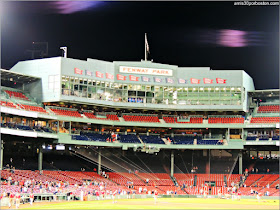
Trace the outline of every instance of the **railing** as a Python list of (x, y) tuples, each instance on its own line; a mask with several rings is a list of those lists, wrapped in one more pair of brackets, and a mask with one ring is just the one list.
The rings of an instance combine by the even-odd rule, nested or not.
[(54, 106), (46, 106), (46, 108), (51, 109), (55, 109), (69, 111), (78, 111), (78, 109), (73, 108), (69, 108)]
[(208, 115), (208, 118), (241, 118), (244, 116), (240, 115)]
[(122, 116), (126, 115), (133, 116), (151, 116), (158, 117), (158, 115), (156, 114), (150, 114), (136, 113), (122, 113)]
[(83, 110), (83, 112), (92, 113), (96, 115), (103, 116), (104, 115), (105, 116), (110, 114), (113, 115), (117, 115), (117, 112), (94, 112), (91, 110)]
[(182, 115), (183, 116), (177, 115), (163, 115), (161, 116), (166, 117), (179, 118), (181, 117), (185, 118), (183, 117), (190, 118), (203, 118), (203, 115), (190, 115), (186, 116)]

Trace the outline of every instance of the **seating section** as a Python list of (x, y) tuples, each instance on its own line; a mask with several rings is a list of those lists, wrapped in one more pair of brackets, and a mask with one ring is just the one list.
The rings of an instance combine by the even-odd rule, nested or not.
[(13, 108), (17, 108), (17, 106), (12, 103), (14, 102), (2, 101), (0, 103), (1, 106), (5, 106)]
[(274, 136), (273, 135), (272, 140), (279, 140), (279, 136)]
[(106, 142), (110, 137), (111, 139), (111, 135), (109, 134), (101, 134), (86, 132), (81, 132), (81, 135), (72, 135), (72, 140), (78, 140), (89, 141), (93, 141)]
[(208, 122), (209, 123), (244, 123), (244, 118), (242, 117), (209, 117)]
[(190, 117), (190, 121), (189, 122), (185, 121), (178, 121), (177, 117), (163, 117), (163, 120), (167, 123), (190, 123), (199, 124), (203, 123), (203, 118), (201, 117)]
[(222, 143), (218, 140), (197, 140), (197, 145), (222, 145)]
[(143, 180), (145, 181), (148, 186), (170, 186), (174, 185), (174, 184), (169, 175), (165, 173), (138, 173), (137, 175)]
[(107, 114), (106, 117), (102, 118), (104, 117), (98, 117), (92, 113), (90, 112), (83, 112), (83, 113), (87, 118), (101, 120), (106, 120), (119, 121), (119, 119), (117, 115), (111, 114)]
[(247, 136), (246, 140), (251, 141), (253, 141), (257, 139), (257, 136)]
[(251, 122), (252, 123), (279, 123), (280, 119), (280, 117), (252, 117)]
[(186, 194), (184, 191), (183, 192), (179, 186), (178, 187), (176, 186), (159, 186), (158, 188), (163, 191), (164, 191), (166, 195), (168, 191), (170, 195), (171, 194), (174, 194), (179, 195)]
[(20, 107), (21, 107), (26, 110), (29, 111), (33, 111), (38, 112), (47, 113), (47, 111), (41, 107), (39, 106), (34, 106), (21, 104)]
[(140, 141), (136, 135), (120, 135), (119, 137), (119, 141), (122, 143), (135, 143), (139, 144), (141, 143)]
[(260, 113), (264, 113), (275, 112), (280, 112), (280, 106), (278, 105), (262, 105), (258, 107), (258, 111), (256, 112)]
[(82, 117), (80, 113), (77, 111), (62, 109), (60, 109), (50, 108), (51, 112), (52, 111), (57, 115), (63, 115), (71, 117), (80, 117), (80, 118)]
[(20, 98), (18, 99), (30, 101), (30, 99), (23, 94), (23, 93), (15, 91), (7, 90), (3, 90), (11, 97)]
[(216, 186), (220, 187), (224, 185), (225, 180), (224, 179), (224, 174), (196, 174), (197, 178), (197, 184), (195, 185), (200, 186), (204, 186), (205, 184), (206, 183), (211, 182), (215, 182), (216, 184)]
[(252, 175), (248, 176), (245, 182), (246, 186), (248, 187), (255, 186), (256, 182), (264, 176), (261, 174), (250, 174)]
[[(271, 174), (265, 175), (261, 174), (261, 178), (259, 179), (254, 183), (253, 182), (253, 186), (262, 187), (266, 187), (269, 183), (270, 187), (272, 183), (276, 181), (279, 177), (280, 176), (275, 174)], [(260, 176), (258, 176), (253, 179), (254, 180), (255, 180)], [(250, 176), (252, 176), (251, 174)]]
[(181, 144), (190, 145), (194, 144), (194, 138), (200, 139), (202, 138), (201, 136), (187, 135), (182, 135), (184, 136), (179, 136), (169, 137), (171, 136), (167, 137), (174, 143), (172, 144)]
[(160, 122), (158, 116), (145, 116), (129, 115), (123, 115), (124, 120), (127, 121), (143, 122), (153, 122), (157, 123)]
[(157, 144), (165, 144), (165, 142), (161, 139), (159, 135), (152, 135), (148, 136), (144, 135), (141, 135), (139, 136), (144, 143)]
[[(27, 189), (27, 193), (49, 193), (54, 193), (56, 189), (54, 187), (41, 189), (39, 184), (34, 183), (36, 182), (40, 182), (44, 185), (51, 182), (60, 183), (63, 189), (68, 192), (73, 192), (73, 194), (79, 196), (81, 190), (86, 191), (100, 190), (101, 185), (105, 186), (107, 190), (111, 191), (119, 190), (132, 191), (127, 187), (133, 184), (136, 194), (148, 194), (156, 190), (161, 194), (183, 194), (202, 195), (204, 190), (209, 191), (209, 187), (205, 187), (205, 183), (210, 181), (216, 183), (216, 186), (211, 187), (211, 195), (217, 195), (220, 190), (222, 194), (226, 194), (228, 189), (224, 184), (225, 176), (229, 187), (233, 181), (236, 185), (239, 182), (240, 174), (189, 174), (175, 173), (174, 176), (180, 186), (175, 186), (170, 177), (167, 173), (125, 173), (107, 172), (110, 178), (105, 178), (95, 172), (69, 171), (57, 171), (43, 170), (41, 174), (39, 171), (23, 170), (1, 170), (1, 176), (2, 180), (0, 188), (1, 191), (12, 192), (14, 193), (21, 192), (21, 187), (25, 181), (29, 180), (35, 184), (34, 188), (28, 187)], [(249, 174), (245, 182), (248, 187), (240, 187), (239, 190), (243, 196), (255, 196), (250, 191), (256, 191), (263, 195), (268, 192), (270, 196), (279, 196), (279, 190), (275, 188), (276, 184), (279, 184), (279, 174)], [(196, 186), (194, 186), (194, 179), (195, 175), (197, 178)], [(86, 181), (93, 182), (89, 185), (85, 185)], [(9, 178), (11, 180), (12, 184), (7, 183)], [(18, 182), (18, 185), (14, 185), (13, 182)], [(141, 192), (138, 191), (141, 187)], [(266, 186), (269, 184), (269, 188)]]
[(185, 184), (185, 186), (193, 186), (194, 184), (194, 174), (188, 174), (178, 173), (174, 173), (174, 176), (177, 182), (180, 186), (184, 186), (182, 185)]
[(130, 173), (122, 173), (108, 172), (110, 179), (117, 183), (118, 184), (127, 186), (128, 185), (133, 182), (133, 185), (136, 186), (145, 186), (145, 184), (143, 180), (142, 180), (134, 174)]

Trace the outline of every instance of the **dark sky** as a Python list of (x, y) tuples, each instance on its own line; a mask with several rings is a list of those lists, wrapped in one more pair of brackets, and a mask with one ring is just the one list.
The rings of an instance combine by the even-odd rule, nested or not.
[[(62, 52), (58, 49), (62, 46), (68, 46), (68, 57), (79, 59), (94, 58), (109, 61), (139, 61), (144, 58), (144, 33), (148, 33), (148, 40), (151, 52), (150, 57), (155, 62), (177, 65), (181, 67), (209, 66), (213, 69), (244, 69), (254, 80), (256, 89), (262, 89), (279, 88), (279, 6), (234, 6), (234, 2), (98, 2), (94, 4), (87, 10), (69, 14), (54, 2), (3, 2), (1, 10), (1, 67), (8, 70), (19, 61), (27, 59), (31, 57), (25, 51), (32, 48), (32, 42), (48, 42), (49, 48), (48, 57), (61, 56)], [(234, 47), (236, 43), (243, 46)]]

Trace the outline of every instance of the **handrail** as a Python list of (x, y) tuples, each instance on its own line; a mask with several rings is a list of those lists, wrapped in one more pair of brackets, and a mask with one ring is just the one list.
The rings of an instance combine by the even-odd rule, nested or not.
[(70, 108), (61, 107), (57, 106), (46, 106), (46, 108), (53, 109), (63, 110), (70, 111), (78, 111), (78, 109)]

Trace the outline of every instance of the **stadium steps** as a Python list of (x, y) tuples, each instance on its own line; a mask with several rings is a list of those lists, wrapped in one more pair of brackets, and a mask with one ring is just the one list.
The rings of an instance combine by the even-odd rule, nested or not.
[(137, 137), (141, 143), (143, 146), (144, 144), (144, 143), (140, 137), (139, 136), (138, 134)]
[(168, 145), (172, 144), (166, 140), (168, 139), (164, 138), (161, 138), (163, 142), (167, 145)]
[(277, 179), (270, 183), (270, 186), (276, 183), (278, 184), (279, 182), (279, 178), (277, 178)]
[(166, 124), (164, 123), (166, 123), (163, 119), (159, 119), (160, 123)]
[(120, 122), (125, 122), (124, 118), (122, 117), (118, 117)]

